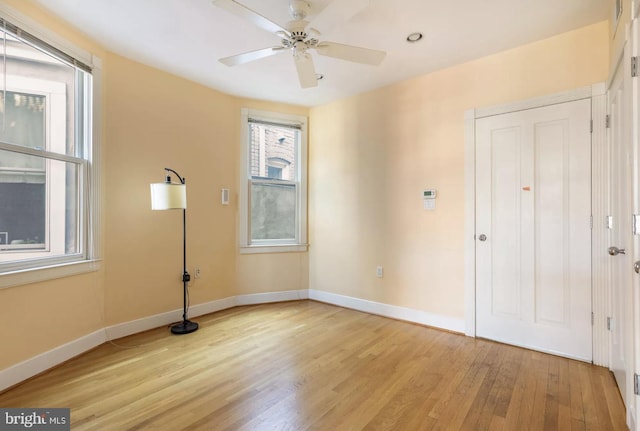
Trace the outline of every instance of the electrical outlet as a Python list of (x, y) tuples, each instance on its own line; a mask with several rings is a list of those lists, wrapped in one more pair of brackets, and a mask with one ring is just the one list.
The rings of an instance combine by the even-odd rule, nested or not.
[(196, 267), (194, 270), (194, 276), (196, 279), (200, 278), (201, 274), (201, 271), (199, 267)]
[(377, 278), (382, 278), (383, 276), (383, 267), (381, 266), (377, 266), (376, 270), (376, 274)]

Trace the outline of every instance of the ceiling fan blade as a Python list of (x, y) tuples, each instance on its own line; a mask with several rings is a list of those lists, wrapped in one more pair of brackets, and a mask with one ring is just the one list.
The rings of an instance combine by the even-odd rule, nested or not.
[(248, 20), (257, 26), (271, 33), (283, 32), (288, 35), (290, 34), (287, 30), (256, 12), (233, 0), (212, 0), (213, 4), (234, 14), (237, 16)]
[(321, 42), (315, 47), (320, 55), (322, 55), (358, 63), (373, 65), (379, 65), (386, 55), (386, 52), (382, 51), (341, 44), (333, 42)]
[(246, 63), (263, 58), (283, 52), (288, 49), (284, 47), (269, 47), (271, 48), (266, 48), (243, 53), (232, 56), (219, 59), (220, 62), (228, 66), (234, 66)]
[(354, 16), (366, 8), (370, 5), (371, 0), (333, 0), (330, 4), (323, 9), (311, 22), (308, 26), (326, 33), (331, 29), (350, 20)]
[(317, 79), (315, 69), (311, 55), (307, 53), (303, 53), (294, 56), (297, 71), (301, 87), (304, 88), (317, 87)]

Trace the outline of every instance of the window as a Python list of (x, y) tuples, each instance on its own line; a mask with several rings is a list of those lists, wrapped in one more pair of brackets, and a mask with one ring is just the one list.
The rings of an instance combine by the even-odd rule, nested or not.
[(241, 252), (306, 251), (306, 183), (307, 126), (305, 117), (287, 115), (242, 109), (242, 132), (243, 150), (241, 174), (243, 187), (240, 192), (240, 210), (242, 219), (241, 244)]
[(18, 271), (46, 268), (79, 262), (87, 262), (95, 257), (95, 245), (88, 240), (95, 236), (95, 209), (89, 204), (95, 200), (95, 185), (90, 183), (90, 178), (96, 174), (92, 158), (92, 97), (93, 79), (91, 67), (40, 39), (16, 25), (0, 17), (0, 273), (3, 277), (0, 287), (7, 286), (4, 277)]

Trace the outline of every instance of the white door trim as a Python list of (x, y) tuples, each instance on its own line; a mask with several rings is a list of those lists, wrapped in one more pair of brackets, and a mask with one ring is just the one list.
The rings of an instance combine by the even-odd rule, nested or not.
[[(590, 86), (555, 94), (497, 106), (465, 110), (464, 124), (465, 138), (465, 219), (464, 223), (465, 271), (465, 334), (472, 337), (476, 336), (476, 296), (475, 263), (476, 259), (475, 250), (475, 218), (476, 214), (475, 191), (475, 169), (476, 157), (475, 124), (476, 119), (501, 114), (590, 98), (592, 99), (592, 118), (603, 120), (594, 122), (594, 132), (592, 136), (592, 145), (596, 148), (606, 145), (606, 132), (604, 128), (604, 117), (606, 113), (606, 88), (604, 82)], [(601, 351), (603, 347), (599, 344), (601, 337), (594, 337), (594, 352)], [(604, 196), (592, 196), (592, 203), (599, 202)], [(603, 358), (598, 354), (597, 362), (601, 362)], [(600, 296), (594, 294), (594, 300), (599, 300)], [(597, 359), (594, 355), (594, 364)], [(598, 339), (598, 346), (595, 345)], [(606, 348), (608, 352), (608, 342)], [(608, 353), (606, 359), (608, 363)]]

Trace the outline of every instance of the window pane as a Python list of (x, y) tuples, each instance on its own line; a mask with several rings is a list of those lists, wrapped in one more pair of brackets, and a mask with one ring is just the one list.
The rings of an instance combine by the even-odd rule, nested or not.
[(5, 262), (25, 259), (60, 256), (79, 252), (79, 204), (79, 168), (76, 164), (0, 150), (0, 261)]
[(272, 124), (250, 123), (250, 174), (252, 179), (279, 179), (289, 181), (298, 181), (296, 165), (300, 131), (289, 127), (270, 125)]
[(251, 183), (251, 240), (292, 240), (296, 238), (296, 186), (292, 184)]
[(7, 143), (11, 143), (32, 148), (41, 149), (45, 149), (46, 144), (45, 137), (45, 96), (23, 93), (7, 91), (7, 92), (0, 92), (0, 112), (4, 113), (3, 122), (3, 126), (0, 130), (0, 140)]
[[(0, 30), (0, 66), (6, 59), (6, 76), (3, 67), (0, 68), (0, 141), (8, 143), (33, 148), (43, 149), (62, 154), (81, 157), (82, 150), (77, 148), (75, 136), (76, 92), (78, 78), (87, 74), (66, 63), (39, 50), (10, 34)], [(6, 41), (6, 53), (4, 49)]]

